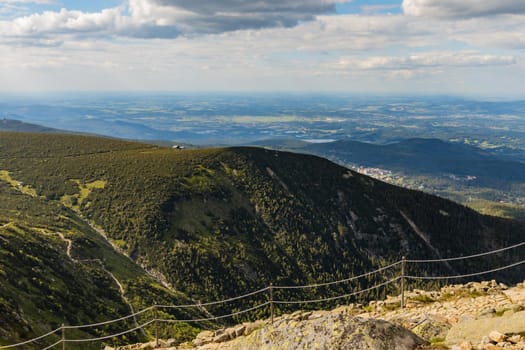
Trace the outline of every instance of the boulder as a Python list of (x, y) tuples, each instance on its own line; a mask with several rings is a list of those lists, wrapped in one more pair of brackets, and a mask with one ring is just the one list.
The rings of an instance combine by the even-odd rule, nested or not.
[(459, 350), (472, 350), (473, 348), (472, 343), (468, 341), (464, 342), (462, 342), (459, 347)]
[(446, 343), (449, 345), (458, 344), (464, 341), (470, 341), (475, 344), (479, 343), (483, 337), (495, 330), (503, 334), (525, 334), (525, 311), (521, 311), (510, 315), (505, 315), (500, 317), (486, 318), (466, 321), (458, 323), (451, 328), (446, 337)]
[(218, 343), (225, 342), (231, 339), (230, 334), (225, 330), (219, 330), (215, 332), (215, 335), (213, 339), (213, 342)]
[(423, 321), (419, 322), (416, 326), (411, 329), (412, 332), (424, 339), (432, 342), (438, 339), (444, 340), (451, 326), (444, 320), (437, 319), (436, 317), (426, 317)]
[(258, 350), (283, 349), (322, 349), (341, 350), (345, 349), (366, 350), (414, 350), (419, 346), (427, 344), (427, 342), (411, 332), (400, 326), (382, 320), (354, 317), (341, 313), (336, 314), (329, 314), (318, 318), (299, 321), (291, 319), (278, 327), (267, 325), (246, 336), (237, 338), (228, 344), (228, 349)]
[(245, 325), (241, 325), (235, 328), (235, 336), (238, 337), (243, 335), (246, 329), (246, 326)]
[(504, 341), (505, 341), (506, 338), (505, 335), (497, 331), (491, 331), (488, 336), (491, 341), (495, 343), (500, 343)]
[(193, 341), (193, 344), (196, 346), (201, 346), (205, 344), (209, 343), (213, 341), (214, 333), (215, 332), (209, 331), (201, 331)]

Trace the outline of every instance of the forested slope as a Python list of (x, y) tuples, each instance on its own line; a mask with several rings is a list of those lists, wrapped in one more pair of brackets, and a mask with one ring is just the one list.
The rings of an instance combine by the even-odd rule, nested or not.
[[(385, 184), (317, 157), (253, 148), (194, 150), (175, 150), (116, 140), (81, 136), (7, 133), (0, 133), (0, 173), (3, 201), (1, 238), (0, 293), (5, 308), (29, 297), (15, 294), (19, 287), (8, 276), (18, 263), (25, 269), (33, 256), (49, 266), (49, 261), (69, 261), (59, 265), (64, 271), (23, 272), (30, 278), (53, 278), (64, 281), (67, 291), (55, 297), (55, 305), (69, 305), (62, 312), (70, 323), (92, 319), (88, 313), (71, 318), (75, 305), (67, 298), (88, 283), (93, 290), (88, 296), (108, 308), (103, 314), (108, 317), (126, 312), (126, 307), (115, 285), (99, 267), (71, 262), (64, 250), (66, 242), (52, 232), (60, 231), (73, 240), (78, 257), (108, 261), (108, 267), (124, 281), (132, 303), (137, 307), (160, 302), (173, 303), (183, 300), (214, 300), (256, 290), (269, 284), (288, 285), (331, 281), (362, 273), (399, 260), (403, 255), (412, 258), (437, 258), (477, 253), (525, 241), (524, 223), (484, 216), (447, 200)], [(468, 262), (416, 267), (419, 274), (466, 273), (525, 258), (525, 251)], [(389, 277), (380, 275), (327, 289), (316, 289), (279, 295), (284, 299), (334, 295), (359, 289)], [(132, 259), (116, 253), (86, 222), (102, 229), (116, 248)], [(519, 267), (496, 275), (501, 280), (524, 279)], [(216, 314), (245, 306), (239, 303), (207, 310)], [(57, 323), (56, 312), (50, 311), (41, 321)], [(6, 334), (23, 323), (7, 322)], [(31, 295), (46, 294), (45, 287), (35, 287)], [(22, 241), (29, 247), (22, 252), (16, 250)], [(171, 290), (161, 286), (159, 281), (169, 282)], [(157, 280), (134, 264), (144, 266)]]

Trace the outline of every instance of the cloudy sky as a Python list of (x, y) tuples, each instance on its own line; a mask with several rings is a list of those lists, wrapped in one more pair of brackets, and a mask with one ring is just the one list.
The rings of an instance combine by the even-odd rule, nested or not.
[(0, 92), (111, 91), (305, 91), (389, 94), (440, 94), (513, 98), (525, 98), (525, 0), (196, 0), (0, 0)]

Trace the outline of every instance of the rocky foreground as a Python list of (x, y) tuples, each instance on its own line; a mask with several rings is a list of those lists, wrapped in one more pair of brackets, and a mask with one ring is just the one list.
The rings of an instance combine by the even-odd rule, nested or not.
[[(374, 301), (367, 305), (352, 304), (329, 311), (297, 312), (276, 318), (272, 324), (269, 320), (246, 323), (231, 328), (201, 332), (192, 342), (176, 345), (176, 340), (160, 341), (161, 349), (179, 350), (186, 349), (209, 350), (266, 349), (300, 349), (411, 350), (419, 349), (488, 350), (507, 349), (512, 350), (525, 349), (525, 282), (510, 287), (491, 281), (447, 286), (438, 291), (413, 290), (405, 294), (407, 302), (404, 309), (400, 309), (400, 297), (389, 297), (383, 301)], [(138, 344), (119, 348), (119, 350), (144, 349), (154, 348), (154, 342), (145, 344)], [(106, 346), (106, 350), (114, 349)]]

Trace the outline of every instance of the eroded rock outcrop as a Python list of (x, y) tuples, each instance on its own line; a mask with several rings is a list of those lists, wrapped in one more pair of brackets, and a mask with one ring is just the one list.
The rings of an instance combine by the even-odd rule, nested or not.
[[(448, 349), (462, 350), (469, 349), (479, 350), (492, 349), (525, 350), (525, 345), (519, 337), (525, 335), (525, 282), (512, 287), (492, 281), (484, 281), (452, 285), (448, 285), (437, 291), (414, 290), (406, 293), (407, 300), (405, 309), (397, 308), (393, 310), (388, 306), (399, 301), (399, 297), (389, 297), (386, 301), (372, 302), (368, 308), (369, 312), (361, 314), (362, 317), (380, 318), (401, 325), (434, 344), (438, 344)], [(500, 334), (500, 339), (495, 338), (494, 334)], [(492, 340), (489, 334), (493, 334)]]
[(354, 317), (344, 312), (333, 312), (322, 315), (314, 312), (306, 319), (298, 322), (292, 318), (284, 317), (273, 324), (269, 324), (246, 336), (240, 337), (229, 343), (210, 345), (206, 349), (236, 350), (247, 349), (327, 349), (340, 350), (344, 349), (367, 350), (413, 350), (427, 342), (402, 327), (383, 320)]
[[(203, 331), (191, 342), (175, 346), (175, 341), (161, 342), (161, 349), (178, 350), (186, 349), (209, 350), (292, 349), (369, 350), (441, 349), (462, 350), (525, 350), (525, 282), (512, 287), (490, 281), (445, 286), (437, 291), (412, 290), (406, 293), (406, 308), (400, 309), (400, 296), (389, 296), (385, 301), (373, 301), (367, 306), (352, 304), (329, 311), (301, 311), (275, 318), (273, 324), (268, 320), (262, 320), (213, 331)], [(148, 343), (120, 349), (152, 349), (155, 343)]]

